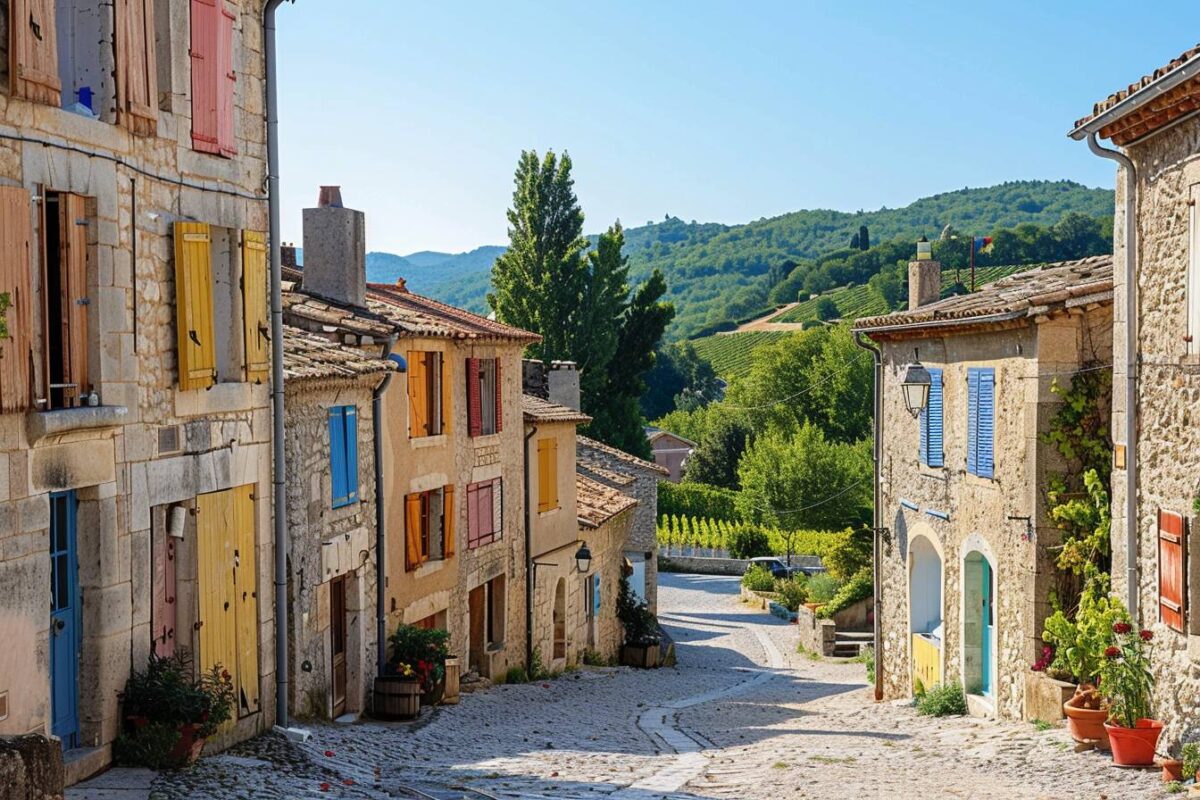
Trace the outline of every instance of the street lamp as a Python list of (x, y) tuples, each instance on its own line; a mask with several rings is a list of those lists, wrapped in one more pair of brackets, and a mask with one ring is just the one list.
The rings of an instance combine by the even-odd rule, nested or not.
[(577, 564), (577, 568), (580, 573), (587, 573), (590, 568), (592, 557), (590, 550), (585, 542), (582, 542), (575, 555), (575, 559)]
[(915, 419), (917, 418), (927, 405), (931, 383), (931, 375), (920, 362), (916, 359), (908, 365), (902, 383), (902, 388), (906, 407)]

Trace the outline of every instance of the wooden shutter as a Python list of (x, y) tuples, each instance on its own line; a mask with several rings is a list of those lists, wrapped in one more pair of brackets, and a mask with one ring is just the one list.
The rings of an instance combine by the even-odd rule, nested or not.
[(1182, 515), (1173, 512), (1160, 510), (1158, 518), (1159, 611), (1160, 621), (1179, 632), (1184, 632), (1185, 598), (1185, 524)]
[(208, 388), (216, 382), (212, 289), (211, 244), (209, 227), (206, 223), (176, 222), (175, 226), (176, 284), (176, 316), (180, 389)]
[(502, 396), (502, 379), (501, 362), (500, 358), (496, 358), (494, 364), (494, 392), (495, 414), (495, 432), (499, 434), (503, 429)]
[(156, 134), (158, 92), (155, 53), (155, 31), (153, 9), (154, 0), (116, 0), (116, 64), (117, 68), (118, 122), (136, 135), (151, 136)]
[(239, 717), (259, 711), (258, 612), (256, 558), (256, 533), (253, 485), (245, 485), (231, 490), (236, 530), (234, 562), (234, 587), (235, 591), (238, 693)]
[(220, 102), (219, 55), (217, 51), (218, 33), (221, 26), (218, 18), (221, 14), (224, 0), (191, 0), (191, 44), (189, 52), (191, 63), (192, 115), (192, 134), (193, 148), (199, 151), (211, 153), (220, 153), (218, 107)]
[(546, 512), (554, 507), (551, 501), (551, 487), (552, 481), (551, 477), (550, 450), (551, 439), (544, 438), (538, 440), (538, 512)]
[(408, 355), (409, 434), (410, 438), (416, 438), (426, 436), (428, 415), (424, 351), (409, 350)]
[(943, 467), (943, 382), (941, 369), (930, 369), (931, 381), (930, 391), (926, 409), (923, 413), (923, 425), (922, 435), (923, 454), (922, 461), (929, 467)]
[(217, 16), (217, 40), (216, 44), (217, 62), (217, 119), (218, 147), (221, 154), (228, 157), (237, 154), (235, 119), (236, 74), (233, 66), (234, 32), (236, 13), (231, 10), (225, 0), (219, 0), (220, 12)]
[(977, 450), (978, 446), (978, 404), (979, 382), (979, 371), (973, 368), (968, 370), (967, 437), (967, 472), (973, 474), (978, 474)]
[(592, 598), (593, 602), (592, 613), (593, 618), (598, 618), (602, 607), (601, 590), (601, 576), (598, 571), (592, 575), (593, 587)]
[(57, 107), (61, 105), (61, 82), (58, 76), (58, 62), (55, 0), (11, 0), (9, 17), (10, 77), (11, 93), (15, 96)]
[[(176, 594), (175, 545), (177, 540), (168, 535), (166, 523), (152, 531), (152, 595), (151, 618), (151, 650), (160, 657), (167, 657), (173, 654), (175, 649), (175, 598)], [(169, 521), (169, 512), (163, 515), (164, 524)]]
[(987, 478), (994, 477), (994, 454), (995, 404), (994, 400), (995, 378), (993, 368), (980, 370), (978, 391), (977, 456), (978, 475)]
[(456, 513), (454, 501), (454, 485), (448, 485), (443, 488), (443, 554), (444, 558), (452, 557), (455, 553), (455, 529)]
[[(199, 600), (199, 668), (206, 671), (217, 664), (229, 672), (240, 698), (241, 679), (238, 640), (236, 583), (235, 579), (236, 519), (233, 491), (228, 490), (198, 495), (196, 508), (197, 528), (197, 592)], [(232, 729), (235, 721), (231, 720), (222, 726), (223, 731)]]
[(468, 358), (466, 362), (467, 382), (466, 380), (468, 411), (468, 431), (470, 437), (477, 437), (481, 435), (482, 429), (482, 404), (481, 399), (482, 391), (480, 369), (480, 360), (476, 358)]
[(492, 515), (491, 522), (491, 530), (493, 534), (493, 539), (502, 536), (503, 524), (503, 507), (504, 503), (503, 494), (503, 483), (502, 478), (494, 478), (491, 484), (490, 503), (489, 509)]
[(468, 545), (469, 549), (476, 546), (481, 532), (480, 522), (481, 518), (479, 505), (483, 487), (479, 484), (471, 484), (467, 490), (468, 530)]
[(31, 313), (32, 291), (32, 271), (29, 252), (31, 236), (31, 208), (29, 191), (16, 187), (0, 187), (0, 295), (7, 295), (7, 310), (3, 312), (9, 337), (0, 339), (0, 412), (6, 413), (24, 411), (32, 407), (32, 335), (33, 321)]
[(270, 366), (269, 331), (267, 312), (268, 285), (266, 235), (260, 232), (244, 231), (242, 247), (242, 293), (245, 351), (246, 377), (249, 382), (263, 382), (267, 380)]
[(450, 434), (452, 430), (452, 374), (451, 361), (441, 352), (435, 354), (431, 354), (431, 358), (436, 358), (438, 364), (437, 375), (440, 382), (439, 388), (441, 395), (441, 434)]
[(421, 493), (413, 493), (405, 496), (405, 511), (406, 571), (411, 571), (419, 567), (422, 561), (421, 548)]
[(349, 504), (349, 489), (347, 481), (347, 449), (344, 407), (328, 408), (328, 426), (330, 446), (331, 506), (335, 508)]
[(75, 384), (74, 396), (81, 399), (89, 390), (88, 358), (89, 352), (88, 324), (87, 223), (85, 199), (81, 196), (72, 194), (61, 194), (59, 206), (60, 251), (59, 257), (62, 273), (61, 313), (63, 328), (63, 351), (64, 383)]
[(345, 474), (344, 481), (347, 491), (347, 503), (353, 503), (358, 501), (359, 470), (357, 440), (357, 406), (343, 406), (343, 416), (345, 451)]

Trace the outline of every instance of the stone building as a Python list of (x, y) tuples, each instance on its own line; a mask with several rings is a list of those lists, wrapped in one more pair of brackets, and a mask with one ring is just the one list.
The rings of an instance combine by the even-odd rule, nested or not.
[(654, 463), (668, 470), (668, 480), (675, 483), (681, 482), (687, 461), (697, 446), (695, 442), (668, 431), (650, 427), (646, 429), (647, 436), (653, 455)]
[[(1112, 352), (1112, 259), (1107, 256), (1049, 265), (1015, 274), (966, 295), (938, 299), (940, 264), (930, 260), (910, 264), (910, 309), (854, 322), (854, 330), (874, 340), (882, 357), (882, 456), (880, 466), (882, 525), (887, 528), (882, 553), (880, 615), (884, 693), (890, 699), (910, 696), (918, 679), (924, 686), (956, 680), (965, 687), (973, 714), (1021, 718), (1029, 667), (1040, 653), (1043, 621), (1048, 616), (1056, 529), (1048, 519), (1044, 492), (1049, 472), (1063, 466), (1054, 448), (1041, 440), (1061, 402), (1050, 388), (1083, 368), (1107, 367)], [(929, 401), (918, 419), (908, 412), (900, 386), (908, 364), (919, 360), (931, 375)]]
[(262, 4), (165, 0), (98, 4), (64, 1), (24, 5), (20, 24), (7, 24), (0, 78), (0, 295), (6, 296), (8, 338), (0, 340), (0, 616), (0, 734), (45, 733), (62, 739), (69, 783), (106, 765), (121, 724), (117, 697), (132, 669), (144, 667), (150, 653), (187, 649), (197, 668), (220, 663), (234, 675), (238, 720), (210, 749), (271, 727), (274, 704), (261, 701), (273, 681), (273, 610), (269, 598), (271, 539), (266, 253), (266, 140)]
[[(1200, 119), (1193, 113), (1200, 98), (1199, 46), (1096, 104), (1090, 114), (1077, 122), (1071, 136), (1088, 141), (1094, 152), (1118, 161), (1114, 229), (1115, 291), (1112, 513), (1112, 573), (1114, 593), (1126, 602), (1140, 624), (1154, 630), (1155, 716), (1167, 722), (1163, 740), (1173, 743), (1200, 735), (1196, 709), (1200, 704), (1200, 589), (1200, 563), (1195, 536), (1200, 483), (1193, 459), (1200, 450), (1200, 435), (1194, 418), (1200, 408), (1200, 222), (1196, 215), (1200, 193)], [(1099, 144), (1105, 138), (1120, 150)]]

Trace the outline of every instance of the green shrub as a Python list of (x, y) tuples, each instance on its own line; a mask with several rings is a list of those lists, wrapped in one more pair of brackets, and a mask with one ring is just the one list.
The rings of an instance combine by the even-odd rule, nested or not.
[(829, 547), (822, 557), (823, 564), (829, 573), (840, 580), (847, 580), (858, 573), (865, 567), (870, 565), (873, 553), (873, 535), (870, 529), (863, 528), (854, 530), (848, 529), (840, 534), (836, 545)]
[(862, 600), (872, 596), (873, 592), (873, 578), (871, 570), (867, 567), (861, 570), (839, 588), (830, 600), (818, 611), (818, 617), (825, 618), (831, 618), (836, 614)]
[(524, 667), (520, 666), (513, 666), (508, 668), (504, 676), (503, 683), (508, 684), (521, 684), (528, 683), (530, 679)]
[(623, 627), (624, 644), (631, 647), (647, 647), (659, 644), (661, 640), (657, 619), (647, 606), (639, 601), (629, 585), (628, 577), (622, 575), (617, 602), (617, 616)]
[(411, 625), (403, 624), (389, 637), (390, 655), (386, 668), (387, 674), (414, 677), (420, 681), (424, 692), (432, 690), (445, 676), (445, 661), (449, 653), (449, 633), (443, 629), (424, 629)]
[(1182, 745), (1181, 753), (1182, 767), (1184, 777), (1186, 778), (1195, 776), (1200, 767), (1200, 743), (1196, 742), (1189, 742)]
[(819, 573), (808, 579), (807, 586), (809, 597), (809, 602), (818, 603), (828, 603), (833, 599), (841, 585), (839, 581), (828, 573)]
[(741, 580), (742, 586), (751, 591), (757, 591), (768, 592), (773, 590), (775, 585), (775, 580), (770, 570), (757, 564), (751, 564), (746, 571)]
[(728, 550), (731, 557), (737, 559), (747, 559), (756, 557), (772, 555), (769, 538), (766, 533), (757, 527), (749, 526), (742, 526), (733, 531), (729, 539)]
[(735, 510), (735, 501), (738, 493), (728, 489), (697, 483), (681, 483), (677, 484), (661, 480), (658, 485), (658, 510), (660, 514), (675, 514), (732, 521), (740, 521), (741, 517)]
[(865, 666), (868, 683), (875, 683), (875, 672), (876, 668), (874, 648), (869, 646), (860, 649), (860, 653), (856, 660), (861, 661)]
[(585, 648), (582, 655), (582, 661), (584, 665), (596, 667), (604, 666), (608, 665), (608, 661), (597, 651), (591, 648)]
[(779, 602), (788, 610), (794, 612), (806, 601), (808, 595), (805, 576), (798, 574), (788, 579), (777, 579), (774, 583), (774, 590), (779, 596)]
[(967, 713), (966, 697), (961, 684), (956, 681), (946, 684), (937, 684), (926, 690), (923, 696), (918, 699), (916, 706), (917, 713), (922, 715), (939, 717), (956, 715), (961, 716)]

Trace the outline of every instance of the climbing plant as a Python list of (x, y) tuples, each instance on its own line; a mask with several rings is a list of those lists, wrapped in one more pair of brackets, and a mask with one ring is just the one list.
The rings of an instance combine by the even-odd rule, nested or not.
[(5, 292), (0, 292), (0, 339), (8, 339), (9, 333), (7, 323), (7, 311), (11, 304), (11, 297), (9, 293)]

